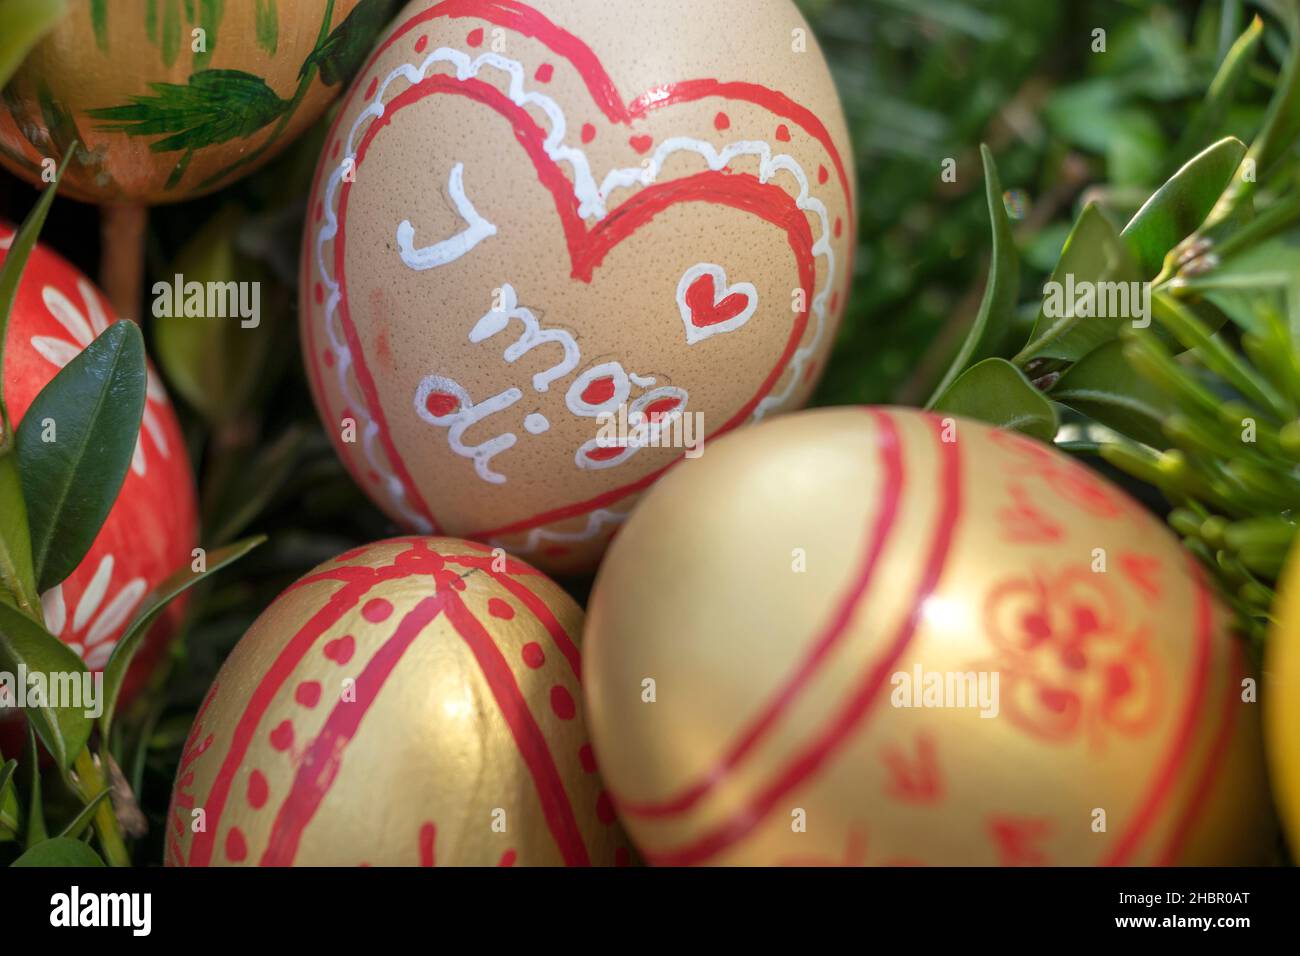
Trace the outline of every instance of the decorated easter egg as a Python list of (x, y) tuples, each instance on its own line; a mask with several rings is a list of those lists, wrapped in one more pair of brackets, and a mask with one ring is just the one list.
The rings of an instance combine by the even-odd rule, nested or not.
[(630, 850), (601, 784), (582, 716), (579, 647), (582, 611), (560, 587), (530, 566), (484, 546), (449, 538), (406, 538), (361, 547), (313, 570), (288, 589), (256, 620), (222, 667), (194, 723), (179, 768), (171, 805), (166, 857), (168, 865), (612, 865), (629, 862)]
[(357, 76), (327, 140), (310, 204), (301, 282), (303, 349), (318, 408), (349, 470), (377, 503), (409, 529), (453, 534), (503, 547), (553, 572), (589, 570), (646, 486), (715, 437), (804, 403), (817, 379), (845, 303), (854, 230), (850, 147), (837, 95), (821, 54), (791, 0), (682, 0), (616, 5), (567, 0), (421, 2), (406, 5)]
[[(86, 556), (67, 579), (41, 595), (46, 627), (74, 649), (92, 670), (103, 670), (115, 645), (152, 590), (173, 573), (192, 562), (197, 533), (194, 481), (183, 435), (160, 379), (150, 366), (141, 429), (129, 469), (117, 499)], [(43, 387), (116, 319), (106, 298), (80, 271), (40, 243), (33, 249), (19, 284), (10, 316), (3, 358), (4, 395), (12, 421), (17, 425)], [(166, 609), (139, 648), (122, 689), (122, 701), (130, 698), (141, 686), (160, 659), (179, 624), (184, 604), (177, 602)], [(0, 221), (0, 263), (6, 258), (15, 229)]]
[(311, 124), (344, 87), (395, 8), (394, 0), (265, 0), (235, 3), (196, 3), (165, 0), (84, 0), (70, 4), (67, 15), (33, 50), (4, 90), (0, 119), (0, 164), (33, 182), (41, 184), (44, 160), (60, 160), (74, 138), (86, 146), (62, 177), (61, 192), (89, 201), (155, 204), (186, 199), (220, 188), (263, 164)]
[(1293, 548), (1281, 583), (1275, 621), (1269, 636), (1265, 663), (1268, 682), (1264, 696), (1269, 763), (1277, 807), (1288, 836), (1293, 858), (1300, 854), (1300, 560)]
[(1045, 445), (977, 423), (904, 410), (845, 408), (797, 414), (728, 437), (664, 478), (645, 499), (612, 545), (595, 583), (586, 632), (588, 712), (597, 759), (628, 831), (648, 862), (659, 864), (1072, 864), (1233, 864), (1263, 861), (1274, 848), (1256, 697), (1226, 613), (1192, 559), (1154, 517), (1091, 472)]

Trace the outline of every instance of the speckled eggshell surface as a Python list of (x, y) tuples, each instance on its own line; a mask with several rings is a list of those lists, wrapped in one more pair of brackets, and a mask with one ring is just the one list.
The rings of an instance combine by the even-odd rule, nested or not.
[(312, 124), (339, 93), (394, 9), (393, 0), (204, 0), (74, 0), (60, 23), (36, 45), (5, 88), (0, 105), (0, 165), (40, 186), (43, 160), (61, 158), (74, 138), (85, 146), (63, 176), (59, 193), (89, 201), (155, 204), (185, 200), (218, 189), (262, 165)]
[[(834, 336), (849, 280), (853, 221), (852, 157), (837, 95), (817, 44), (789, 0), (624, 2), (451, 0), (408, 4), (353, 84), (327, 142), (311, 203), (302, 274), (302, 340), (318, 408), (351, 472), (382, 508), (411, 529), (451, 533), (505, 547), (551, 571), (589, 570), (645, 488), (683, 457), (687, 418), (708, 440), (806, 402)], [(642, 412), (650, 429), (620, 444), (600, 443), (602, 413)]]

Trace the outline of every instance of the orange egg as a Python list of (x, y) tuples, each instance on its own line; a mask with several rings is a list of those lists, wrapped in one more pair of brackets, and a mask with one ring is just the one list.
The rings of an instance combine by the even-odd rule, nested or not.
[(86, 147), (63, 176), (60, 193), (95, 202), (165, 203), (192, 198), (225, 186), (262, 165), (316, 120), (350, 77), (394, 9), (393, 0), (275, 0), (269, 2), (195, 3), (170, 0), (83, 0), (69, 5), (68, 14), (33, 50), (5, 88), (0, 110), (0, 165), (41, 186), (45, 160), (60, 161), (74, 137)]
[(404, 9), (352, 86), (326, 144), (310, 206), (301, 285), (303, 347), (318, 408), (349, 470), (377, 503), (405, 526), (499, 544), (554, 572), (590, 570), (644, 489), (677, 462), (720, 434), (802, 405), (815, 384), (844, 306), (854, 233), (851, 149), (834, 84), (805, 22), (789, 0), (679, 0), (611, 6), (576, 0), (418, 2)]
[(1258, 704), (1229, 615), (1194, 560), (1159, 521), (1087, 469), (1042, 444), (977, 423), (906, 410), (849, 407), (796, 414), (728, 437), (659, 482), (619, 534), (600, 570), (588, 610), (586, 695), (596, 754), (628, 831), (648, 862), (657, 864), (1044, 865), (1242, 864), (1268, 861), (1277, 847), (1263, 763)]
[(169, 865), (613, 865), (630, 862), (629, 848), (601, 785), (582, 717), (579, 648), (582, 611), (561, 588), (526, 564), (478, 545), (447, 538), (409, 538), (363, 546), (315, 569), (283, 593), (253, 624), (221, 669), (194, 723), (178, 770), (168, 822), (166, 861)]

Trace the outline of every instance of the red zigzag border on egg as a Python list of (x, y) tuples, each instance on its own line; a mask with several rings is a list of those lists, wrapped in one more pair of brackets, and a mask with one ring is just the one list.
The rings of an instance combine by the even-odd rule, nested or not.
[[(308, 745), (294, 775), (290, 791), (280, 805), (259, 866), (291, 866), (302, 834), (337, 776), (346, 748), (405, 651), (439, 615), (445, 615), (475, 658), (532, 777), (547, 825), (567, 865), (590, 866), (589, 854), (549, 746), (520, 691), (509, 665), (486, 630), (451, 587), (444, 587), (405, 614), (390, 637), (380, 645), (357, 678), (357, 701), (335, 707), (321, 732)], [(326, 580), (343, 584), (287, 643), (255, 689), (237, 723), (207, 796), (195, 804), (205, 809), (207, 830), (194, 834), (187, 862), (176, 846), (171, 852), (190, 866), (209, 866), (220, 829), (221, 818), (248, 749), (276, 697), (297, 667), (329, 629), (357, 607), (376, 585), (410, 576), (434, 574), (447, 563), (484, 571), (518, 598), (546, 630), (580, 682), (581, 678), (577, 646), (541, 599), (514, 576), (541, 573), (511, 560), (503, 573), (492, 568), (492, 556), (440, 555), (426, 549), (422, 539), (411, 538), (412, 549), (397, 556), (392, 564), (376, 568), (361, 566), (334, 568), (307, 576), (290, 587), (290, 591)]]
[[(588, 283), (606, 253), (667, 207), (683, 202), (712, 201), (746, 211), (786, 230), (809, 303), (797, 316), (781, 358), (752, 398), (723, 425), (705, 438), (709, 441), (740, 426), (783, 376), (805, 333), (816, 277), (812, 235), (805, 214), (783, 188), (762, 183), (751, 175), (709, 172), (645, 188), (589, 230), (579, 216), (568, 179), (541, 147), (547, 136), (526, 111), (516, 106), (489, 84), (440, 75), (429, 77), (395, 97), (382, 116), (368, 126), (355, 156), (358, 170), (371, 141), (401, 108), (433, 94), (460, 94), (481, 101), (511, 122), (522, 145), (529, 153), (543, 185), (552, 193), (568, 242), (574, 277)], [(623, 100), (595, 53), (577, 37), (558, 27), (538, 11), (514, 0), (446, 0), (404, 22), (375, 52), (358, 76), (366, 75), (384, 52), (419, 26), (439, 18), (478, 18), (536, 39), (576, 67), (596, 105), (611, 122), (627, 126), (659, 108), (713, 97), (756, 105), (800, 127), (820, 144), (831, 160), (845, 198), (851, 236), (855, 214), (847, 170), (825, 126), (812, 112), (779, 92), (757, 84), (700, 79), (664, 84), (642, 94), (629, 104)], [(343, 255), (346, 242), (345, 222), (350, 183), (344, 182), (338, 198), (338, 232), (334, 240), (335, 275), (340, 288), (339, 317), (355, 363), (354, 372), (394, 473), (414, 506), (438, 534), (440, 526), (391, 439), (386, 418), (349, 313)], [(600, 495), (497, 527), (463, 532), (464, 536), (482, 539), (514, 534), (586, 514), (645, 489), (681, 459)], [(315, 324), (309, 321), (309, 367), (322, 402), (326, 396), (317, 367)], [(337, 117), (326, 142), (335, 141), (346, 110)], [(852, 242), (842, 282), (852, 282)], [(318, 196), (325, 164), (321, 164), (312, 190)], [(311, 242), (304, 242), (304, 263), (310, 260)]]
[[(781, 767), (761, 790), (748, 796), (735, 812), (690, 843), (668, 849), (642, 850), (646, 861), (658, 865), (694, 865), (708, 862), (752, 832), (787, 794), (818, 771), (868, 718), (888, 679), (915, 635), (923, 605), (938, 584), (953, 544), (962, 506), (962, 469), (956, 442), (943, 441), (941, 420), (931, 414), (940, 460), (936, 482), (943, 496), (919, 586), (883, 657), (862, 673), (853, 691), (826, 725)], [(859, 570), (812, 649), (745, 730), (706, 774), (668, 799), (637, 802), (615, 795), (618, 811), (633, 817), (668, 819), (689, 811), (726, 779), (776, 724), (839, 642), (848, 636), (851, 620), (868, 591), (900, 506), (904, 472), (896, 422), (886, 410), (866, 409), (875, 421), (880, 468), (885, 477), (880, 508), (867, 540)], [(1211, 674), (1214, 605), (1200, 567), (1188, 556), (1197, 604), (1196, 646), (1185, 701), (1169, 747), (1134, 816), (1113, 847), (1098, 861), (1107, 866), (1130, 865), (1166, 806), (1191, 755)], [(1234, 724), (1235, 685), (1226, 679), (1219, 722), (1180, 814), (1154, 860), (1164, 866), (1174, 863), (1210, 791), (1218, 764), (1230, 741)], [(1234, 672), (1242, 672), (1243, 660), (1240, 647), (1235, 647)]]

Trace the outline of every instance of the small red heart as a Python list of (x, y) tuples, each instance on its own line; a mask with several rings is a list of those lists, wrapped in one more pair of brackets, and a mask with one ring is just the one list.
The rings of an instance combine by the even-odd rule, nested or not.
[(638, 153), (643, 154), (649, 150), (653, 145), (653, 138), (648, 135), (633, 136), (629, 141), (633, 149)]
[(700, 328), (704, 328), (726, 322), (740, 315), (749, 305), (749, 298), (741, 293), (734, 293), (715, 303), (716, 288), (714, 278), (711, 274), (702, 274), (688, 287), (685, 300), (691, 311), (691, 323)]

